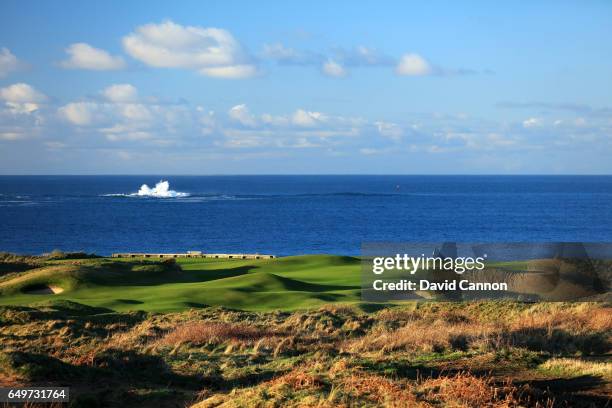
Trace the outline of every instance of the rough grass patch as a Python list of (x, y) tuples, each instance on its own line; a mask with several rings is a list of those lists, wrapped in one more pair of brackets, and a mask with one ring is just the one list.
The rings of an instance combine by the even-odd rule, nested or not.
[(324, 384), (320, 377), (307, 372), (302, 369), (297, 369), (291, 371), (288, 373), (274, 379), (269, 382), (270, 387), (277, 387), (288, 386), (295, 390), (302, 390), (309, 389), (309, 390), (322, 388)]
[(342, 378), (341, 383), (344, 391), (352, 395), (360, 398), (364, 397), (379, 404), (383, 404), (386, 406), (395, 406), (400, 407), (411, 406), (415, 406), (416, 401), (416, 397), (406, 385), (389, 379), (382, 376), (366, 374), (355, 371)]
[(179, 326), (168, 333), (158, 342), (163, 345), (173, 345), (185, 343), (190, 343), (194, 345), (202, 345), (210, 343), (222, 343), (231, 340), (249, 342), (261, 339), (268, 336), (274, 336), (274, 334), (258, 328), (241, 324), (233, 324), (222, 322), (195, 322), (183, 324)]
[(441, 352), (447, 350), (467, 350), (470, 346), (488, 342), (495, 330), (495, 326), (488, 324), (464, 323), (449, 323), (441, 320), (432, 323), (417, 321), (410, 322), (396, 330), (370, 333), (362, 338), (345, 342), (345, 349), (352, 351), (373, 351), (377, 350), (384, 352), (399, 350), (429, 352)]
[(565, 376), (581, 376), (585, 375), (598, 376), (608, 379), (612, 379), (612, 363), (608, 362), (601, 362), (587, 361), (571, 358), (552, 358), (539, 366), (540, 369)]
[(443, 402), (444, 406), (488, 407), (510, 407), (517, 406), (518, 401), (513, 398), (518, 389), (510, 385), (503, 387), (496, 386), (491, 378), (485, 377), (478, 377), (468, 373), (458, 373), (454, 375), (428, 379), (422, 382), (419, 387), (421, 398), (431, 402)]

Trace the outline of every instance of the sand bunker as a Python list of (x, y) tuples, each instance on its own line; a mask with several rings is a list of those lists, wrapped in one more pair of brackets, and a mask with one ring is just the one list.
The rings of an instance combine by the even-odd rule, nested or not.
[(28, 294), (44, 295), (51, 294), (57, 294), (61, 293), (65, 290), (59, 286), (49, 285), (34, 285), (23, 289), (23, 293)]

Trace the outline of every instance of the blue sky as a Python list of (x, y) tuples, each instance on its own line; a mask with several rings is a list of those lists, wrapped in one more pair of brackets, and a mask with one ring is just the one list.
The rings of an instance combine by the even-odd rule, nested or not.
[(444, 174), (608, 174), (612, 172), (612, 45), (612, 3), (608, 1), (462, 2), (201, 2), (82, 2), (4, 1), (0, 6), (0, 174), (283, 174), (287, 173)]

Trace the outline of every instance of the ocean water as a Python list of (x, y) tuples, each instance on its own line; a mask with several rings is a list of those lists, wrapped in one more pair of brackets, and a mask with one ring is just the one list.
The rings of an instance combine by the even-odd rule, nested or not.
[[(94, 252), (105, 255), (121, 251), (169, 251), (201, 250), (208, 252), (256, 252), (283, 255), (312, 253), (359, 254), (361, 243), (374, 241), (435, 242), (449, 241), (468, 242), (612, 242), (612, 176), (162, 176), (0, 176), (0, 251), (37, 254), (54, 250)], [(168, 184), (155, 184), (164, 179)]]

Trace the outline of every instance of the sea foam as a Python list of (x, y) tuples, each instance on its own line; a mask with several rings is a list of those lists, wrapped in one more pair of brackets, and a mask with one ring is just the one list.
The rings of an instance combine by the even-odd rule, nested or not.
[(156, 183), (155, 187), (151, 188), (146, 184), (142, 185), (137, 193), (129, 194), (132, 196), (155, 197), (156, 198), (167, 198), (188, 197), (189, 193), (182, 192), (178, 192), (174, 190), (170, 190), (170, 186), (168, 181), (161, 180), (160, 182)]
[(152, 188), (147, 185), (148, 184), (143, 184), (138, 191), (138, 192), (127, 194), (116, 193), (112, 194), (105, 194), (102, 196), (111, 197), (140, 197), (163, 198), (178, 198), (189, 197), (191, 194), (184, 192), (179, 192), (170, 189), (169, 181), (161, 180)]

